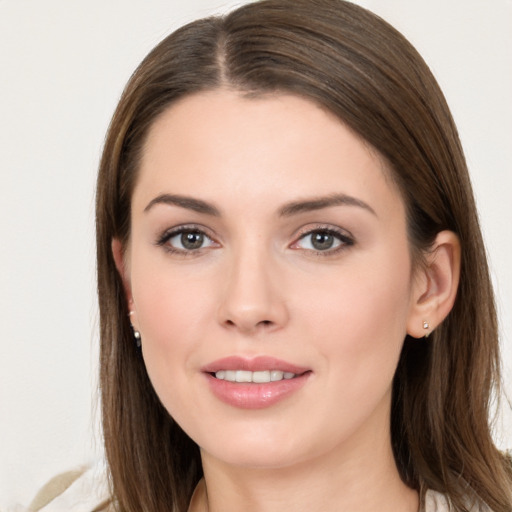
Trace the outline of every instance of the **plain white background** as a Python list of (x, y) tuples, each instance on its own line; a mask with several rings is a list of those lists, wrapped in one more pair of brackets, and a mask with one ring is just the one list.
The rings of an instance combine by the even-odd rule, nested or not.
[[(126, 80), (144, 55), (168, 33), (189, 20), (224, 11), (241, 2), (214, 0), (73, 0), (0, 0), (0, 336), (0, 508), (29, 501), (36, 489), (55, 473), (101, 456), (96, 393), (97, 317), (95, 282), (93, 211), (95, 175), (105, 130)], [(433, 0), (425, 3), (406, 0), (361, 0), (357, 2), (377, 12), (403, 32), (425, 57), (443, 88), (458, 125), (472, 175), (497, 293), (508, 394), (512, 395), (512, 270), (509, 255), (512, 251), (512, 98), (512, 2), (508, 0)], [(499, 445), (512, 447), (512, 415), (503, 413), (496, 436)]]

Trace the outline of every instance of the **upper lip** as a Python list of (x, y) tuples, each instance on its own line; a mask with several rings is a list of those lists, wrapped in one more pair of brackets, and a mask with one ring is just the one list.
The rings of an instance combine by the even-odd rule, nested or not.
[(292, 373), (297, 375), (302, 374), (310, 370), (309, 368), (301, 367), (285, 361), (269, 356), (260, 356), (252, 358), (246, 358), (238, 356), (229, 356), (212, 362), (202, 367), (201, 370), (206, 373), (214, 373), (221, 370), (242, 370), (256, 372), (256, 371), (275, 370)]

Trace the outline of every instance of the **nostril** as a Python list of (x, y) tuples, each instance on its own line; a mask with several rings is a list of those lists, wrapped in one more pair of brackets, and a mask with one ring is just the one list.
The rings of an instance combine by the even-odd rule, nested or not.
[(225, 319), (224, 325), (230, 328), (234, 328), (237, 327), (245, 331), (252, 331), (255, 329), (261, 328), (265, 329), (270, 327), (274, 325), (274, 322), (270, 320), (262, 320), (255, 323), (247, 324), (243, 322), (239, 322), (229, 319)]

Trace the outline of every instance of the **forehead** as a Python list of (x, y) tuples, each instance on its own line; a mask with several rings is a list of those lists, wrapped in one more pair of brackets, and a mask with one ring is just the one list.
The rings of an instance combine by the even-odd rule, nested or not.
[(385, 193), (396, 201), (398, 192), (388, 177), (388, 171), (378, 153), (351, 131), (336, 117), (310, 100), (287, 94), (277, 94), (246, 97), (234, 91), (218, 90), (188, 96), (169, 107), (154, 123), (149, 132), (142, 156), (139, 179), (135, 191), (134, 200), (148, 200), (160, 193), (178, 193), (203, 196), (205, 200), (232, 201), (234, 197), (243, 196), (247, 202), (252, 197), (259, 201), (286, 196), (323, 195), (339, 192), (363, 195), (369, 200)]

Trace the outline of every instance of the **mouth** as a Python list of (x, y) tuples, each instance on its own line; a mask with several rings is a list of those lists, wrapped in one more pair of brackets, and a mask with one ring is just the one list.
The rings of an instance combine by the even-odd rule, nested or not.
[(261, 409), (269, 407), (282, 401), (298, 392), (310, 380), (309, 378), (313, 372), (308, 368), (298, 366), (275, 358), (264, 356), (248, 359), (236, 356), (220, 359), (200, 369), (206, 376), (213, 395), (230, 406), (243, 409)]
[(210, 374), (214, 378), (231, 382), (246, 383), (266, 383), (292, 379), (311, 371), (309, 368), (299, 366), (283, 360), (268, 356), (260, 356), (253, 358), (248, 358), (237, 356), (231, 356), (214, 361), (201, 368), (202, 372)]
[(259, 384), (264, 383), (275, 382), (292, 379), (299, 375), (292, 372), (286, 372), (279, 370), (265, 370), (259, 371), (237, 370), (220, 370), (210, 374), (217, 379), (233, 382), (242, 383), (255, 383)]

